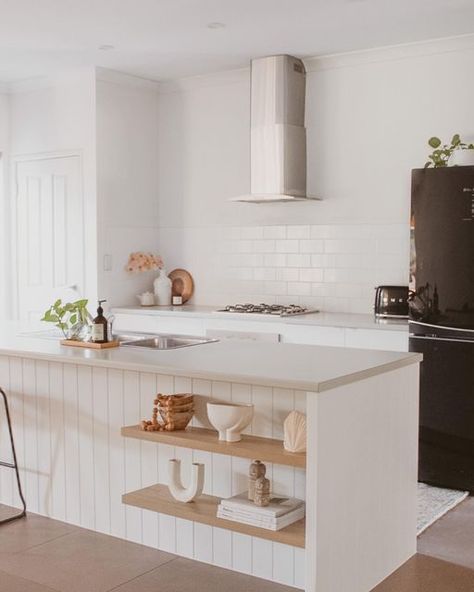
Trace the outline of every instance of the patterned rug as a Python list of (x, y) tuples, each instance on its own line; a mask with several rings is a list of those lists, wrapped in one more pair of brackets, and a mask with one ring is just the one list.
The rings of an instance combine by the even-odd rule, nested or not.
[(418, 483), (418, 507), (417, 534), (419, 535), (441, 517), (460, 503), (468, 496), (468, 492), (434, 487), (422, 483)]

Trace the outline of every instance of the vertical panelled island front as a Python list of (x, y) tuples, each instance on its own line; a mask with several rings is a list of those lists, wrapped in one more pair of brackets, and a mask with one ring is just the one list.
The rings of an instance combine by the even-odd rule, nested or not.
[[(15, 326), (6, 326), (0, 334), (0, 383), (7, 391), (12, 411), (18, 456), (29, 510), (74, 524), (192, 558), (314, 592), (367, 592), (416, 552), (416, 515), (419, 354), (266, 343), (220, 342), (168, 351), (140, 351), (130, 348), (96, 351), (60, 346), (56, 340), (19, 336)], [(306, 500), (306, 519), (276, 533), (215, 518), (214, 508), (219, 500), (247, 490), (248, 464), (257, 457), (266, 462), (273, 491)], [(196, 409), (191, 432), (140, 432), (135, 426), (150, 415), (156, 393), (194, 393)], [(254, 404), (254, 417), (241, 443), (219, 443), (206, 417), (206, 401), (210, 399)], [(185, 475), (193, 461), (205, 464), (204, 496), (191, 504), (170, 503), (166, 496), (168, 460), (180, 458)], [(307, 455), (283, 451), (283, 420), (293, 408), (307, 414)], [(18, 505), (9, 471), (0, 471), (0, 502)], [(0, 430), (0, 450), (7, 450), (5, 430)]]

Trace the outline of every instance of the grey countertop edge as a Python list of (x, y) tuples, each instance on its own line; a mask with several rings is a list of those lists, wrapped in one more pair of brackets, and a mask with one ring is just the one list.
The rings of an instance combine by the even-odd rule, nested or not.
[(346, 375), (330, 380), (319, 383), (319, 387), (316, 392), (322, 392), (334, 389), (338, 387), (357, 382), (361, 380), (382, 374), (415, 364), (421, 363), (423, 360), (423, 355), (419, 353), (411, 353), (410, 355), (402, 359), (384, 364), (362, 371)]
[(42, 361), (112, 369), (161, 374), (207, 380), (213, 380), (241, 384), (298, 390), (307, 392), (320, 393), (327, 391), (408, 366), (422, 361), (422, 354), (412, 353), (407, 353), (405, 357), (356, 372), (348, 374), (329, 380), (317, 383), (294, 380), (271, 379), (250, 375), (232, 374), (213, 371), (202, 372), (186, 370), (171, 366), (164, 366), (98, 359), (76, 358), (69, 358), (60, 354), (35, 352), (5, 348), (0, 348), (0, 355), (26, 359), (33, 359)]

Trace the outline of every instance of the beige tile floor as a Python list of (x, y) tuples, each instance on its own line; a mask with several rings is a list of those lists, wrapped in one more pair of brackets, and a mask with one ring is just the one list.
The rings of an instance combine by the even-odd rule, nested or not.
[[(291, 588), (186, 559), (35, 515), (30, 513), (27, 518), (0, 527), (0, 592), (134, 592), (295, 592)], [(376, 588), (372, 592), (474, 592), (474, 498), (469, 498), (425, 532), (419, 540), (419, 553)], [(8, 512), (8, 508), (0, 508), (0, 518)]]

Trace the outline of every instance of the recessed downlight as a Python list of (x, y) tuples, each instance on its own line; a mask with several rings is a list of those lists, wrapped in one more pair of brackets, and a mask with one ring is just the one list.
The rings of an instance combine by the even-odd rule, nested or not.
[(210, 22), (212, 23), (208, 23), (207, 27), (210, 29), (221, 29), (226, 27), (225, 23), (219, 22)]

